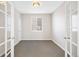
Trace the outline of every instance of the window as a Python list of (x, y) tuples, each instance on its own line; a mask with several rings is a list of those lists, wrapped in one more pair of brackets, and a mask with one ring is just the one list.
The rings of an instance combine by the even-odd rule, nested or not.
[(77, 31), (77, 21), (78, 23), (77, 18), (77, 13), (74, 13), (72, 16), (72, 31)]
[(35, 17), (35, 15), (32, 19), (32, 31), (37, 32), (41, 32), (42, 30), (42, 17)]

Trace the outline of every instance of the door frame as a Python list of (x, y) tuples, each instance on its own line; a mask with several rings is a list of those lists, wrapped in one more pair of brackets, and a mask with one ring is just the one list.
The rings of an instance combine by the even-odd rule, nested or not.
[[(66, 25), (65, 25), (65, 57), (67, 57), (67, 54), (68, 52), (67, 52), (67, 35), (66, 34), (68, 33), (66, 32)], [(78, 42), (77, 42), (77, 57), (79, 57), (79, 26), (78, 25), (79, 25), (79, 23), (77, 23), (77, 28), (78, 28), (78, 35), (77, 35)], [(71, 39), (72, 39), (71, 34), (70, 34), (70, 57), (74, 57), (72, 56), (72, 42)], [(77, 14), (77, 19), (79, 19), (79, 1), (77, 1), (78, 3), (77, 5), (78, 7), (77, 6), (78, 14)], [(65, 24), (66, 24), (66, 16), (65, 16)], [(66, 8), (67, 3), (65, 3), (65, 8)], [(70, 16), (70, 21), (71, 21), (71, 16)], [(73, 26), (70, 24), (70, 27)], [(70, 29), (70, 33), (71, 33), (71, 29)], [(79, 20), (77, 20), (79, 22)], [(71, 6), (70, 9), (71, 9)], [(70, 1), (71, 2), (71, 1)], [(66, 9), (65, 9), (66, 10)], [(70, 11), (71, 12), (71, 11)], [(70, 22), (71, 23), (71, 22)]]
[[(79, 26), (78, 27), (78, 54), (77, 52), (79, 58)], [(78, 19), (77, 17), (78, 21), (79, 22), (79, 0), (78, 3)], [(78, 22), (78, 26), (79, 24)]]

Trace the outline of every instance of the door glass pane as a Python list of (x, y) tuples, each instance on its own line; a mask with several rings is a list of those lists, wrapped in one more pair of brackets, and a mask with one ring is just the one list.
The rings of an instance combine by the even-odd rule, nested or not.
[(7, 1), (7, 11), (8, 15), (11, 15), (11, 6)]
[(70, 54), (70, 43), (71, 42), (67, 41), (67, 50)]
[(0, 0), (0, 10), (5, 11), (5, 6)]
[(77, 46), (76, 46), (72, 44), (72, 55), (73, 57), (77, 57)]
[(77, 31), (78, 33), (77, 26), (77, 12), (74, 12), (72, 15), (72, 42), (76, 43), (77, 45), (77, 33), (78, 35)]
[(7, 44), (7, 55), (8, 53), (7, 57), (10, 57), (11, 45), (11, 41), (8, 41)]
[(7, 33), (8, 39), (11, 39), (11, 16), (8, 15), (7, 24), (8, 28), (7, 29)]
[(7, 28), (8, 39), (11, 39), (11, 7), (9, 3), (7, 1), (7, 15), (8, 13), (7, 18), (7, 22), (8, 30)]
[(5, 14), (1, 12), (0, 13), (0, 27), (4, 27), (5, 25)]
[(7, 40), (11, 39), (11, 35), (10, 31), (7, 31)]
[(71, 4), (71, 11), (73, 14), (76, 10), (77, 12), (77, 9), (78, 5), (76, 4), (78, 4), (77, 1), (72, 1)]
[(7, 48), (8, 50), (7, 51), (11, 49), (11, 41), (8, 41), (7, 44)]
[(73, 13), (72, 16), (72, 31), (77, 31), (77, 11)]
[(72, 42), (76, 43), (77, 45), (77, 31), (72, 31)]
[(0, 29), (0, 43), (3, 43), (5, 40), (5, 30), (4, 29)]
[(3, 57), (4, 57), (5, 49), (5, 45), (1, 45), (3, 46), (0, 46), (0, 56)]

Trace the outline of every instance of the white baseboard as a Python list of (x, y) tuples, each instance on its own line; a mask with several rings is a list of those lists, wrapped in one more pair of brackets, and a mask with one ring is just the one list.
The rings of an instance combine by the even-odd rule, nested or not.
[(52, 40), (50, 39), (21, 39), (24, 40)]
[(18, 40), (20, 41), (18, 41), (13, 45), (15, 46), (22, 40)]
[(65, 47), (64, 49), (59, 43), (54, 40), (52, 40), (55, 44), (59, 46), (61, 49), (65, 51)]

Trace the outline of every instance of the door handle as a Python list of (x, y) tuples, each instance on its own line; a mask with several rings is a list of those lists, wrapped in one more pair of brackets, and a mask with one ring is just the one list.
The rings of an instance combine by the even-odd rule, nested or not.
[(64, 37), (64, 39), (70, 39), (70, 37)]
[(70, 39), (70, 37), (67, 37), (67, 39)]
[(15, 39), (15, 37), (11, 38), (12, 37), (8, 37), (8, 39)]
[(8, 37), (8, 39), (11, 39), (11, 37)]
[(64, 39), (67, 39), (65, 36)]
[(11, 38), (14, 39), (15, 39), (15, 37)]

